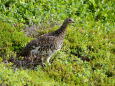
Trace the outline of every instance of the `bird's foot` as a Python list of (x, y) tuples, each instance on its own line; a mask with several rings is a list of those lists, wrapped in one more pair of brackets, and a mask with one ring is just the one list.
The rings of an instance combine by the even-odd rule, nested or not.
[(48, 62), (45, 64), (49, 66), (52, 64)]
[(45, 63), (41, 63), (42, 68), (43, 67), (46, 67), (46, 64)]

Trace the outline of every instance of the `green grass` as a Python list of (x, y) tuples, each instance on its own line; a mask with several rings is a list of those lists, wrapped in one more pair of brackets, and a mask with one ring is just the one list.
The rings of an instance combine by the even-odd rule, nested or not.
[[(114, 66), (115, 58), (114, 60), (115, 54), (115, 31), (114, 27), (115, 23), (115, 16), (114, 18), (115, 13), (114, 8), (115, 10), (114, 0), (1, 0), (0, 3), (0, 85), (17, 86), (22, 86), (26, 85), (31, 86), (114, 86), (115, 82), (114, 77), (115, 77)], [(15, 68), (11, 62), (7, 64), (2, 62), (3, 59), (8, 59), (12, 57), (16, 57), (16, 53), (20, 52), (21, 50), (36, 34), (32, 33), (32, 37), (28, 37), (24, 34), (23, 29), (27, 26), (35, 25), (39, 26), (38, 32), (37, 36), (46, 33), (51, 32), (59, 28), (60, 25), (66, 17), (70, 17), (74, 19), (75, 23), (69, 26), (64, 40), (64, 44), (61, 50), (54, 54), (51, 60), (52, 64), (42, 69), (39, 65), (35, 70), (19, 68)], [(91, 61), (83, 61), (84, 57), (85, 58)]]

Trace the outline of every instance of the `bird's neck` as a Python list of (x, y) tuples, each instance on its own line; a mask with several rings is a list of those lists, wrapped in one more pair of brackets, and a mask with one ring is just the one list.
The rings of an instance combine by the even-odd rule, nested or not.
[(57, 30), (55, 32), (56, 36), (62, 36), (63, 37), (66, 31), (66, 29), (68, 25), (67, 23), (63, 23), (61, 27)]

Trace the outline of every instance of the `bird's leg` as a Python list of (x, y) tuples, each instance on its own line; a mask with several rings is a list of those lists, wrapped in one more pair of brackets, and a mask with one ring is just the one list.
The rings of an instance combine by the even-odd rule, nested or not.
[(47, 60), (46, 58), (48, 65), (50, 65), (50, 61), (49, 63), (51, 57), (47, 57)]
[(50, 61), (49, 63), (51, 57), (45, 57), (44, 59), (43, 57), (43, 61), (44, 65), (45, 63), (49, 65), (50, 65)]
[(41, 59), (41, 66), (44, 67), (45, 65), (45, 58), (43, 56)]
[(29, 59), (33, 64), (33, 59), (34, 61), (33, 57), (34, 57), (32, 53), (32, 51), (29, 58)]
[(41, 64), (43, 67), (46, 66), (45, 63), (49, 65), (50, 65), (50, 62), (49, 61), (51, 57), (42, 57), (41, 60)]

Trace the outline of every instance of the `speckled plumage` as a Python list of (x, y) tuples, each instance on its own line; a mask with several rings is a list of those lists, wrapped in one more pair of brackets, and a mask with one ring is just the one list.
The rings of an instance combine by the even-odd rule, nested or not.
[(40, 59), (42, 64), (46, 62), (47, 61), (49, 63), (50, 58), (52, 55), (53, 54), (58, 50), (60, 50), (62, 46), (65, 33), (66, 32), (66, 28), (68, 24), (73, 22), (73, 20), (69, 18), (67, 18), (63, 23), (61, 27), (57, 30), (53, 32), (46, 34), (43, 35), (34, 40), (30, 41), (22, 51), (23, 52), (19, 55), (26, 57), (24, 58), (29, 58), (30, 56), (33, 60), (35, 58)]

